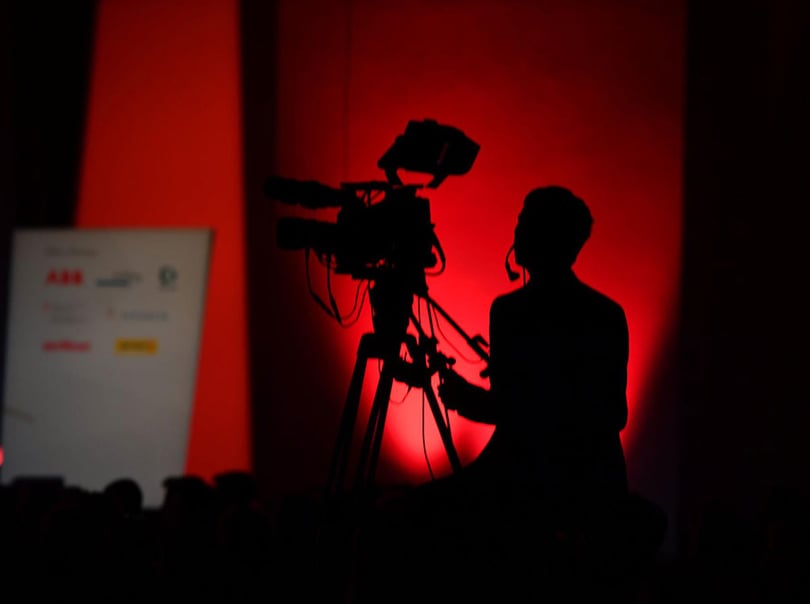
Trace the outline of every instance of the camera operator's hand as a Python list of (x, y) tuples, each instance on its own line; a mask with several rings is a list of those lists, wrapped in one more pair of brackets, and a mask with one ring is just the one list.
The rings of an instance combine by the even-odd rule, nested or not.
[(468, 381), (452, 369), (448, 369), (441, 374), (441, 382), (437, 390), (442, 403), (448, 410), (456, 410), (464, 404), (465, 400), (469, 397), (472, 386)]
[(460, 416), (475, 421), (494, 425), (497, 420), (497, 409), (494, 405), (489, 390), (471, 383), (452, 369), (448, 368), (440, 372), (441, 381), (437, 390), (439, 396), (446, 409), (457, 411)]

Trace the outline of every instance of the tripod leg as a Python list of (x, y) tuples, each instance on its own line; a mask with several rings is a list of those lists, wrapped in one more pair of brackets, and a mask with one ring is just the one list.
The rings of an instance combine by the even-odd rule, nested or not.
[[(428, 400), (435, 422), (452, 468), (455, 473), (461, 470), (461, 463), (454, 445), (450, 431), (443, 415), (436, 395), (433, 389), (424, 350), (414, 336), (406, 336), (405, 343), (413, 360), (422, 370), (423, 377), (420, 381), (420, 386)], [(416, 326), (422, 338), (427, 338), (413, 314), (411, 320)]]
[(372, 486), (382, 440), (387, 412), (394, 379), (394, 371), (393, 366), (398, 359), (389, 356), (383, 360), (382, 369), (375, 394), (361, 451), (358, 469), (356, 486), (358, 490)]
[(365, 334), (361, 338), (344, 408), (335, 449), (331, 463), (326, 496), (339, 493), (342, 489), (347, 464), (348, 464), (353, 432), (358, 412), (369, 353), (368, 349), (372, 344), (372, 338), (371, 334)]
[(441, 412), (437, 397), (428, 379), (427, 383), (423, 385), (423, 391), (427, 398), (436, 424), (443, 442), (449, 461), (454, 472), (460, 471), (462, 467), (460, 459), (454, 445), (448, 425), (445, 423), (445, 419)]

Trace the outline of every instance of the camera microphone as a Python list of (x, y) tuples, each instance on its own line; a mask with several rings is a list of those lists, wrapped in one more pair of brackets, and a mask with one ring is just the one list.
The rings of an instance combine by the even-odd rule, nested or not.
[(348, 205), (357, 204), (359, 201), (352, 192), (328, 186), (317, 181), (312, 180), (304, 181), (287, 178), (275, 177), (265, 179), (264, 192), (266, 196), (286, 204), (299, 205), (308, 209), (317, 209), (335, 207), (344, 207)]
[(509, 259), (510, 254), (514, 251), (515, 246), (513, 244), (507, 252), (505, 260), (505, 267), (509, 280), (513, 282), (520, 278), (521, 274), (513, 269), (510, 264)]

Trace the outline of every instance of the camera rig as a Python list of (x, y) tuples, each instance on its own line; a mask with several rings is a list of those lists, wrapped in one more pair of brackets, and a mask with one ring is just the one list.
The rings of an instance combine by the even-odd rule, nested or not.
[[(386, 173), (386, 181), (347, 182), (336, 188), (312, 180), (304, 181), (275, 177), (267, 178), (264, 190), (269, 198), (308, 209), (339, 208), (335, 222), (296, 217), (280, 217), (277, 224), (277, 242), (280, 249), (314, 252), (327, 269), (367, 284), (372, 315), (373, 332), (364, 334), (359, 345), (330, 474), (328, 492), (341, 488), (359, 404), (367, 361), (374, 358), (382, 361), (380, 375), (361, 452), (355, 489), (371, 486), (377, 462), (392, 385), (395, 380), (422, 390), (430, 406), (453, 470), (460, 470), (460, 462), (452, 441), (448, 422), (442, 413), (432, 386), (432, 376), (450, 368), (456, 361), (439, 351), (435, 335), (426, 331), (414, 312), (414, 300), (424, 300), (432, 328), (437, 313), (453, 327), (482, 360), (488, 363), (487, 342), (480, 336), (470, 337), (428, 294), (427, 271), (440, 265), (433, 275), (444, 270), (445, 256), (431, 221), (429, 200), (418, 193), (424, 188), (437, 188), (449, 175), (465, 175), (472, 167), (480, 147), (459, 129), (429, 120), (409, 122), (405, 131), (382, 156), (376, 165)], [(427, 185), (402, 183), (399, 170), (428, 174), (433, 178)], [(322, 308), (343, 324), (330, 290), (330, 307), (315, 295), (310, 284), (310, 291)], [(404, 346), (410, 360), (401, 357)], [(409, 325), (414, 327), (416, 335), (408, 333)]]

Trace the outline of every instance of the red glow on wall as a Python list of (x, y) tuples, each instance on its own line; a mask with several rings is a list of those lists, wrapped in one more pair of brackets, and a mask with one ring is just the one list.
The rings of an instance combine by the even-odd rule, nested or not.
[(99, 2), (93, 67), (77, 227), (203, 227), (215, 230), (187, 467), (187, 471), (205, 476), (225, 470), (250, 468), (245, 311), (241, 117), (239, 70), (238, 3), (234, 0), (147, 2), (133, 1)]
[[(477, 162), (467, 176), (450, 178), (436, 191), (430, 191), (432, 218), (448, 259), (446, 273), (429, 281), (430, 293), (471, 334), (487, 335), (489, 305), (494, 297), (513, 288), (502, 267), (523, 197), (533, 187), (548, 184), (566, 185), (589, 203), (596, 219), (592, 237), (575, 268), (582, 279), (619, 301), (626, 311), (632, 336), (629, 381), (630, 422), (622, 437), (631, 458), (635, 433), (642, 428), (649, 383), (674, 321), (680, 271), (683, 60), (684, 9), (682, 1), (597, 3), (584, 0), (570, 3), (485, 1), (460, 4), (447, 2), (375, 3), (362, 1), (325, 6), (314, 1), (280, 2), (279, 25), (277, 168), (282, 175), (328, 183), (383, 178), (375, 164), (410, 119), (432, 118), (458, 127), (482, 146)], [(424, 449), (439, 474), (448, 468), (429, 415), (424, 436), (421, 394), (397, 387), (392, 397), (383, 447), (383, 457), (394, 474), (417, 480), (427, 477)], [(371, 326), (367, 316), (348, 332), (324, 321), (321, 336), (342, 351), (340, 358), (323, 361), (335, 382), (334, 401), (339, 405), (355, 359), (357, 337)], [(285, 256), (284, 295), (300, 296), (300, 316), (285, 318), (290, 334), (304, 322), (319, 321), (320, 309), (306, 297), (299, 260)], [(465, 461), (477, 455), (492, 430), (452, 416), (454, 439)], [(336, 296), (343, 307), (351, 307), (355, 283), (336, 283)], [(459, 359), (459, 370), (475, 381), (482, 366)], [(364, 404), (367, 412), (377, 375), (372, 366), (367, 377)], [(445, 332), (464, 356), (474, 356), (445, 323)], [(460, 357), (445, 344), (444, 352)]]

